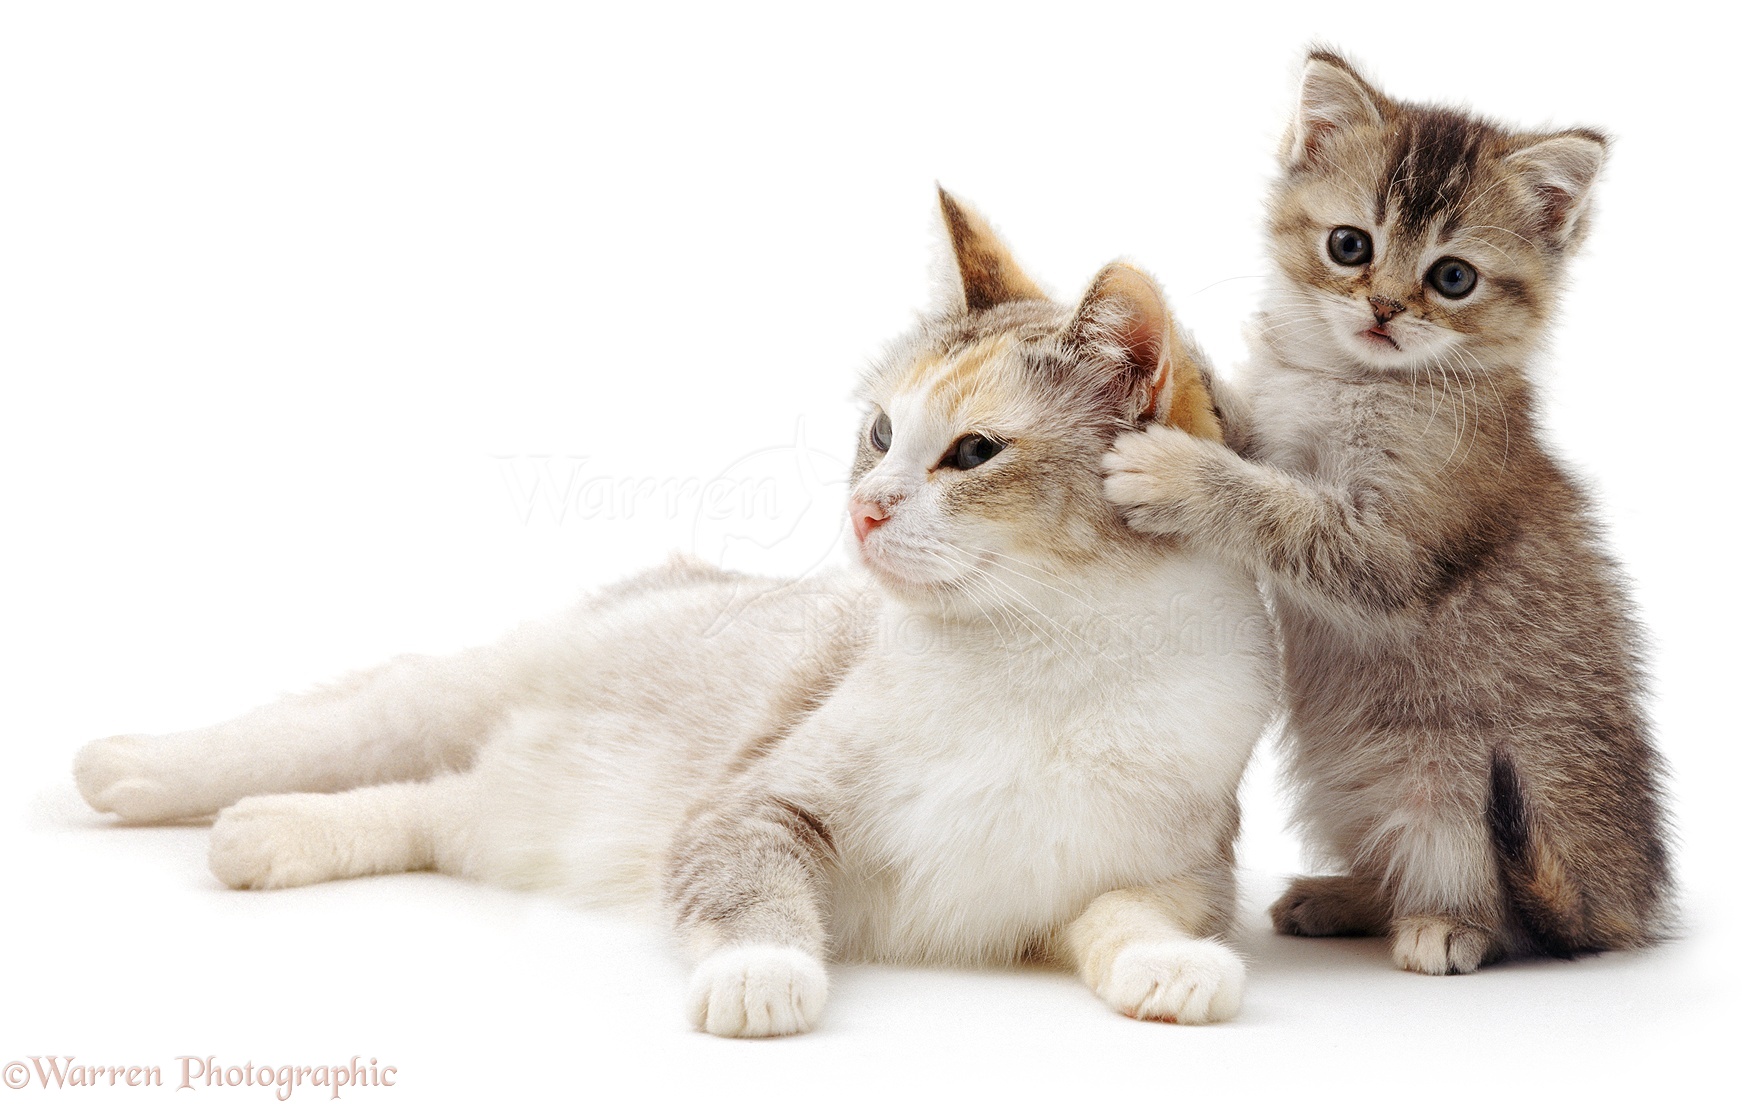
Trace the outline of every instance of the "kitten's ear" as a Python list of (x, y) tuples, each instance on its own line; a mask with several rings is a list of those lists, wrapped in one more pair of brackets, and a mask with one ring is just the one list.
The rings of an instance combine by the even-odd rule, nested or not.
[(1338, 133), (1358, 127), (1382, 123), (1389, 109), (1389, 100), (1373, 87), (1340, 55), (1324, 50), (1310, 52), (1306, 61), (1295, 116), (1281, 150), (1282, 165), (1288, 169), (1308, 165), (1319, 157), (1327, 143)]
[(971, 208), (961, 203), (941, 187), (938, 191), (941, 211), (955, 268), (954, 286), (939, 296), (946, 314), (983, 310), (1002, 303), (1026, 299), (1046, 299), (1044, 293), (1017, 265), (1007, 248), (984, 219)]
[(1117, 261), (1103, 268), (1086, 291), (1062, 336), (1095, 390), (1120, 409), (1122, 417), (1131, 424), (1154, 418), (1201, 436), (1218, 439), (1221, 435), (1196, 361), (1187, 353), (1158, 285), (1138, 268)]
[(1524, 178), (1536, 200), (1543, 229), (1563, 247), (1575, 246), (1582, 238), (1582, 229), (1589, 207), (1589, 193), (1606, 157), (1607, 139), (1595, 131), (1575, 130), (1541, 138), (1509, 155), (1506, 163)]

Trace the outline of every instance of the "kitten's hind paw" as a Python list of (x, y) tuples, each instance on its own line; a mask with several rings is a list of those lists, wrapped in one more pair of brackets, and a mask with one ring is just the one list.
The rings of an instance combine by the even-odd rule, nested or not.
[(1417, 916), (1398, 918), (1393, 925), (1392, 959), (1398, 967), (1409, 971), (1441, 976), (1471, 973), (1501, 956), (1503, 950), (1495, 936), (1485, 928), (1450, 917)]
[(1382, 935), (1388, 931), (1388, 916), (1377, 887), (1364, 879), (1351, 876), (1297, 877), (1269, 910), (1274, 928), (1279, 934), (1312, 937)]
[(1217, 1022), (1233, 1018), (1240, 1009), (1245, 969), (1241, 957), (1213, 939), (1133, 943), (1117, 953), (1105, 976), (1095, 987), (1097, 995), (1117, 1011), (1136, 1019), (1169, 1021), (1189, 1025)]
[(800, 1033), (812, 1029), (827, 1000), (827, 974), (820, 960), (797, 948), (768, 945), (739, 945), (720, 950), (702, 961), (693, 973), (688, 1000), (689, 1015), (695, 1028), (726, 1037), (765, 1037)]
[(123, 822), (140, 824), (169, 821), (211, 814), (214, 810), (162, 777), (154, 768), (151, 737), (125, 735), (96, 740), (84, 745), (74, 757), (73, 776), (83, 800), (97, 812), (116, 814)]

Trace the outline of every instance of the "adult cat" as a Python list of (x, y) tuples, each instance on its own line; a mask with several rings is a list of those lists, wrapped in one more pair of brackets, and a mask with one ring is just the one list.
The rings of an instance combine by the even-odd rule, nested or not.
[(721, 1035), (777, 1035), (810, 1029), (826, 1001), (825, 958), (986, 964), (1048, 955), (1077, 969), (1104, 1000), (1127, 1015), (1200, 1024), (1236, 1013), (1244, 966), (1217, 937), (1231, 918), (1238, 779), (1274, 704), (1273, 640), (1248, 573), (1128, 530), (1102, 496), (1101, 458), (1118, 432), (1163, 414), (1192, 431), (1216, 433), (1211, 411), (1154, 283), (1125, 264), (1105, 267), (1073, 311), (1044, 298), (977, 214), (940, 195), (957, 272), (952, 299), (889, 350), (863, 383), (867, 413), (852, 471), (852, 537), (863, 570), (798, 581), (754, 580), (683, 560), (600, 593), (566, 616), (450, 659), (410, 658), (211, 728), (159, 738), (117, 737), (86, 746), (74, 769), (92, 806), (137, 823), (214, 814), (210, 866), (230, 886), (264, 888), (423, 868), (588, 900), (664, 906), (697, 964), (687, 1005), (695, 1025)]

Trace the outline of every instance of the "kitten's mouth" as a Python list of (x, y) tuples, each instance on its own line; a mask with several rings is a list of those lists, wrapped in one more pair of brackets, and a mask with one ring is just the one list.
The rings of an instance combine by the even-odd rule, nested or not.
[(1360, 336), (1370, 344), (1399, 351), (1400, 347), (1387, 331), (1386, 327), (1380, 324), (1360, 332)]

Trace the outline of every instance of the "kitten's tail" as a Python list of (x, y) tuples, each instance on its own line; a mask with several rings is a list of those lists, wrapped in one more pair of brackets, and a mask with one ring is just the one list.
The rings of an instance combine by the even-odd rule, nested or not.
[(1544, 954), (1568, 959), (1602, 949), (1591, 938), (1584, 894), (1531, 810), (1512, 762), (1502, 750), (1495, 750), (1492, 758), (1487, 819), (1506, 888), (1510, 913)]

